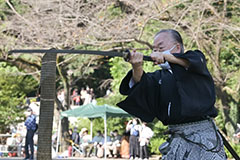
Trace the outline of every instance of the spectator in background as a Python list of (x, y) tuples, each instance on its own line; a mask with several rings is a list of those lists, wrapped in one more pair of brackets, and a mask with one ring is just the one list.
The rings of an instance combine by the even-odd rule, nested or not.
[(87, 128), (82, 128), (81, 132), (80, 133), (80, 144), (83, 151), (84, 158), (85, 157), (87, 157), (89, 155), (87, 150), (90, 149), (91, 145), (90, 147), (91, 139), (91, 137), (88, 133), (88, 132)]
[(95, 96), (93, 88), (90, 88), (89, 94), (91, 95), (92, 99), (96, 97)]
[(76, 105), (76, 98), (74, 97), (78, 96), (78, 89), (75, 88), (73, 91), (71, 98), (72, 98), (72, 102), (73, 104), (71, 105)]
[[(72, 140), (74, 144), (72, 145), (78, 145), (80, 141), (80, 138), (78, 132), (77, 127), (74, 127), (74, 129), (72, 135)], [(72, 149), (73, 153), (73, 156), (75, 156), (75, 149)]]
[(121, 142), (120, 154), (122, 158), (129, 158), (129, 135), (130, 137), (129, 132), (125, 132), (122, 137)]
[(96, 97), (94, 93), (94, 92), (93, 88), (90, 88), (91, 102), (92, 104), (96, 105), (97, 104)]
[(17, 156), (20, 157), (21, 157), (22, 151), (22, 146), (23, 140), (20, 134), (18, 133), (17, 132), (14, 136), (15, 140), (16, 140), (17, 150)]
[[(27, 128), (27, 132), (25, 140), (25, 160), (30, 159), (28, 160), (33, 160), (34, 156), (34, 144), (33, 140), (34, 134), (37, 128), (36, 121), (36, 117), (33, 113), (32, 109), (30, 108), (28, 108), (26, 113), (25, 111), (25, 113), (27, 117), (27, 118), (24, 124), (25, 124), (26, 128)], [(29, 145), (30, 147), (31, 154), (29, 154)]]
[(37, 93), (36, 98), (36, 102), (40, 102), (40, 95), (41, 94)]
[(87, 91), (83, 88), (81, 88), (80, 95), (82, 103), (85, 104), (85, 102)]
[(80, 95), (75, 95), (77, 96), (73, 97), (74, 104), (76, 105), (80, 105), (81, 99)]
[(148, 150), (148, 146), (149, 142), (153, 135), (154, 134), (152, 130), (147, 126), (145, 125), (148, 123), (144, 122), (143, 122), (141, 126), (139, 141), (140, 141), (140, 158), (146, 160), (150, 159), (149, 158)]
[(78, 95), (78, 89), (76, 87), (73, 91), (72, 95), (74, 98), (74, 96)]
[(139, 157), (140, 146), (139, 145), (139, 132), (141, 127), (138, 123), (137, 119), (132, 119), (134, 120), (130, 120), (127, 125), (126, 128), (127, 131), (130, 131), (130, 137), (129, 141), (130, 147), (130, 159), (138, 159)]
[(92, 97), (90, 93), (90, 89), (86, 90), (86, 91), (84, 95), (84, 99), (85, 99), (83, 104), (85, 104), (83, 105), (87, 104), (91, 103), (92, 99)]
[(68, 145), (68, 157), (71, 157), (72, 155), (72, 141), (73, 143), (72, 138), (73, 130), (71, 128), (68, 130), (68, 134), (66, 136), (68, 143), (69, 147)]
[(121, 137), (118, 133), (118, 130), (114, 130), (112, 133), (112, 139), (111, 137), (112, 144), (113, 145), (111, 145), (107, 148), (114, 158), (117, 158), (120, 152), (121, 141)]
[(58, 96), (57, 97), (59, 101), (63, 104), (64, 102), (64, 90), (60, 90), (58, 93)]
[(25, 97), (27, 107), (28, 105), (28, 108), (31, 103), (30, 98), (29, 98), (26, 96)]
[(97, 156), (98, 158), (102, 158), (104, 155), (105, 154), (110, 157), (111, 156), (111, 152), (110, 154), (109, 150), (107, 150), (104, 152), (105, 147), (106, 145), (106, 149), (110, 147), (109, 146), (113, 145), (112, 144), (111, 137), (109, 136), (107, 136), (106, 143), (105, 145), (105, 136), (102, 140), (102, 142), (100, 142), (100, 144), (96, 147), (98, 148), (97, 152)]
[(86, 86), (86, 90), (88, 94), (90, 93), (90, 89), (89, 86)]
[(93, 137), (93, 138), (90, 149), (88, 157), (89, 155), (90, 157), (90, 153), (91, 155), (93, 148), (94, 150), (94, 156), (97, 157), (97, 151), (98, 147), (102, 141), (103, 141), (104, 137), (99, 129), (97, 132), (97, 135)]

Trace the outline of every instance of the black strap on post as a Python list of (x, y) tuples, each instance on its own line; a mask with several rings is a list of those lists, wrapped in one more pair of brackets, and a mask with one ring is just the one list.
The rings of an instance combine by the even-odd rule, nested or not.
[(240, 157), (238, 155), (229, 143), (221, 133), (218, 129), (218, 132), (222, 138), (224, 145), (235, 159), (236, 160), (240, 160)]

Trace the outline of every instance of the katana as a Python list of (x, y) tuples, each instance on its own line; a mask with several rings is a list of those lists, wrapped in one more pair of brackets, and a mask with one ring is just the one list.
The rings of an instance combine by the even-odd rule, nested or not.
[[(70, 54), (83, 54), (96, 55), (112, 57), (121, 57), (125, 59), (127, 61), (129, 60), (130, 52), (129, 50), (123, 51), (125, 52), (111, 51), (106, 51), (88, 50), (68, 50), (50, 49), (21, 49), (17, 50), (11, 50), (8, 52), (9, 54), (20, 53), (26, 53), (30, 54), (37, 53), (53, 53)], [(151, 57), (149, 56), (145, 56), (144, 55), (143, 60), (148, 61), (153, 61)]]

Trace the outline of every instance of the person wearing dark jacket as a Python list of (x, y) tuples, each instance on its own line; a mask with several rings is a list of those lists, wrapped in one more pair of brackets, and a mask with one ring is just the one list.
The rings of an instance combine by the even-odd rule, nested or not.
[[(72, 135), (73, 146), (74, 144), (76, 148), (79, 144), (80, 140), (79, 134), (77, 128), (78, 127), (74, 127)], [(73, 156), (75, 156), (75, 154), (76, 150), (73, 148), (72, 147)]]
[[(24, 124), (25, 124), (25, 125), (27, 129), (27, 133), (25, 139), (25, 158), (23, 159), (27, 160), (30, 159), (28, 160), (33, 160), (34, 158), (34, 142), (33, 140), (34, 134), (37, 128), (36, 121), (36, 117), (33, 113), (32, 109), (30, 108), (28, 108), (26, 113), (27, 118)], [(29, 145), (30, 147), (31, 154), (29, 154)]]
[(200, 50), (190, 50), (184, 53), (184, 49), (181, 36), (176, 30), (170, 29), (166, 29), (157, 33), (154, 38), (153, 51), (150, 56), (155, 64), (160, 66), (162, 69), (147, 74), (143, 69), (143, 54), (135, 51), (131, 52), (129, 61), (132, 65), (132, 69), (125, 77), (121, 83), (120, 88), (120, 93), (128, 97), (117, 105), (126, 111), (146, 122), (151, 122), (156, 116), (164, 125), (168, 125), (170, 137), (168, 141), (161, 145), (159, 149), (163, 156), (162, 160), (176, 159), (181, 160), (185, 159), (198, 160), (225, 160), (226, 156), (221, 138), (217, 131), (213, 118), (217, 116), (217, 111), (214, 106), (215, 102), (215, 92), (214, 83), (212, 77), (207, 69), (205, 56)]

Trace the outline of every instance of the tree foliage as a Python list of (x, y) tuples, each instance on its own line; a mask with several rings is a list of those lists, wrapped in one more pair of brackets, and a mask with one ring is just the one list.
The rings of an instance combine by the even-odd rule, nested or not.
[(25, 104), (24, 99), (25, 101), (25, 96), (33, 90), (35, 89), (37, 83), (36, 82), (31, 76), (28, 76), (18, 75), (17, 70), (17, 68), (13, 68), (6, 65), (6, 63), (0, 63), (0, 98), (0, 118), (1, 116), (0, 124), (0, 133), (4, 133), (9, 126), (17, 123), (24, 120), (23, 109)]

